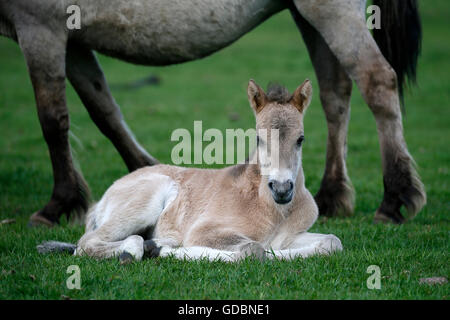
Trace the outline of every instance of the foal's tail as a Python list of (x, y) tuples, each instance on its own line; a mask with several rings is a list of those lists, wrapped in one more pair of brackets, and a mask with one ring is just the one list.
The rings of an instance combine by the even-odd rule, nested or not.
[(78, 245), (69, 243), (54, 241), (46, 241), (36, 247), (38, 252), (42, 254), (53, 253), (63, 253), (74, 254), (77, 247), (77, 246)]
[(418, 57), (421, 50), (421, 46), (422, 32), (417, 0), (373, 0), (373, 4), (380, 8), (380, 15), (381, 29), (373, 29), (373, 35), (382, 53), (392, 67), (396, 71), (398, 83), (398, 89), (401, 101), (403, 105), (403, 95), (406, 76), (410, 82), (415, 83)]

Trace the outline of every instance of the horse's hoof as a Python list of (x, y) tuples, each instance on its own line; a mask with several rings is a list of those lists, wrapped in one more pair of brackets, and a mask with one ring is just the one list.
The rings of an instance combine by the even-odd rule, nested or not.
[(161, 247), (158, 247), (154, 240), (147, 240), (145, 241), (144, 242), (144, 257), (147, 258), (155, 258), (159, 256), (161, 249)]
[(27, 225), (29, 227), (43, 226), (52, 227), (56, 225), (58, 223), (53, 222), (41, 215), (39, 211), (37, 212), (35, 212), (29, 219), (29, 221)]
[(377, 224), (402, 224), (405, 220), (401, 214), (400, 213), (396, 215), (390, 215), (386, 214), (378, 209), (375, 214), (374, 219), (374, 223)]
[(339, 182), (325, 182), (323, 181), (320, 189), (314, 198), (319, 209), (319, 216), (334, 217), (340, 216), (345, 217), (352, 215), (354, 211), (354, 190), (351, 181), (343, 180)]
[(132, 263), (134, 260), (133, 256), (128, 252), (126, 251), (124, 251), (120, 254), (119, 259), (121, 265), (126, 265)]

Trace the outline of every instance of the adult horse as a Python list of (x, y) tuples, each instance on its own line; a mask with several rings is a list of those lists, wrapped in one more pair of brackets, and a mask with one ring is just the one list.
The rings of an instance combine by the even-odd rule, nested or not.
[[(353, 80), (357, 85), (375, 117), (381, 147), (384, 183), (384, 197), (375, 215), (376, 220), (400, 223), (405, 220), (399, 210), (403, 204), (412, 216), (424, 206), (426, 199), (424, 188), (414, 168), (414, 162), (404, 141), (399, 96), (406, 75), (414, 77), (420, 42), (420, 24), (415, 0), (373, 0), (381, 7), (382, 28), (374, 32), (380, 48), (366, 27), (365, 16), (365, 0), (169, 0), (40, 0), (2, 0), (0, 4), (0, 33), (18, 42), (24, 55), (34, 89), (40, 123), (49, 149), (54, 175), (54, 189), (50, 200), (46, 206), (31, 216), (30, 223), (54, 225), (63, 213), (86, 210), (88, 189), (80, 173), (74, 168), (68, 140), (69, 120), (65, 92), (65, 78), (69, 79), (96, 124), (117, 148), (130, 171), (158, 162), (135, 141), (122, 118), (119, 108), (112, 97), (93, 50), (133, 63), (149, 65), (168, 65), (202, 58), (225, 47), (277, 12), (289, 8), (304, 38), (318, 78), (321, 100), (325, 112), (329, 130), (325, 173), (316, 199), (321, 215), (332, 215), (353, 211), (353, 190), (346, 171), (346, 140), (350, 109), (350, 98)], [(81, 30), (68, 30), (66, 26), (68, 5), (78, 5), (81, 11)]]

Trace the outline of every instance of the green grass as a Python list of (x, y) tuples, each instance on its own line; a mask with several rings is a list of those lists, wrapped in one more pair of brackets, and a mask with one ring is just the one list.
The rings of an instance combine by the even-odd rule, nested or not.
[[(356, 88), (353, 95), (348, 147), (348, 170), (357, 193), (355, 214), (350, 218), (320, 219), (310, 231), (336, 234), (343, 241), (344, 251), (328, 257), (315, 257), (288, 262), (272, 261), (262, 263), (248, 260), (238, 264), (178, 261), (171, 259), (155, 259), (120, 267), (118, 260), (98, 261), (85, 257), (38, 255), (34, 246), (44, 240), (77, 241), (84, 229), (66, 225), (51, 229), (41, 228), (29, 229), (26, 225), (28, 217), (48, 201), (53, 183), (48, 151), (41, 133), (31, 86), (22, 54), (16, 44), (4, 38), (0, 39), (0, 171), (0, 219), (15, 218), (16, 224), (0, 225), (0, 299), (59, 299), (63, 296), (79, 299), (383, 299), (449, 299), (449, 284), (432, 286), (419, 284), (419, 278), (437, 276), (449, 277), (449, 201), (450, 153), (449, 148), (450, 44), (447, 31), (450, 6), (446, 0), (421, 2), (424, 32), (423, 51), (419, 67), (418, 87), (414, 87), (406, 96), (405, 136), (427, 190), (428, 204), (415, 219), (401, 226), (372, 224), (373, 214), (380, 202), (383, 190), (378, 140), (373, 117)], [(162, 79), (161, 86), (131, 90), (112, 90), (129, 125), (143, 146), (163, 162), (169, 163), (171, 149), (170, 134), (176, 128), (193, 129), (193, 120), (203, 120), (203, 128), (250, 128), (254, 126), (253, 116), (246, 98), (246, 83), (251, 77), (264, 86), (271, 81), (280, 81), (292, 90), (307, 77), (313, 80), (314, 98), (305, 120), (306, 141), (303, 157), (307, 188), (314, 194), (318, 189), (324, 166), (326, 142), (326, 124), (319, 100), (317, 82), (303, 42), (289, 14), (284, 12), (271, 19), (228, 48), (204, 60), (163, 68), (135, 66), (101, 56), (100, 60), (110, 84), (126, 83), (157, 73)], [(71, 131), (79, 140), (71, 138), (73, 150), (93, 193), (93, 198), (97, 200), (111, 183), (127, 172), (124, 164), (111, 144), (99, 133), (72, 88), (68, 85), (67, 93), (71, 119)], [(66, 289), (67, 266), (78, 264), (81, 270), (81, 290)], [(378, 265), (381, 269), (381, 290), (369, 290), (366, 286), (368, 265)], [(229, 114), (235, 112), (241, 115), (237, 121), (230, 121)]]

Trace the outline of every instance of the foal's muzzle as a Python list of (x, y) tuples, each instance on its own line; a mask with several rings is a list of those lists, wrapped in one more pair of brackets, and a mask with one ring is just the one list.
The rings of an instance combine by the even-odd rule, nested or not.
[(285, 204), (289, 203), (292, 199), (293, 195), (294, 183), (289, 179), (284, 182), (280, 182), (276, 180), (270, 180), (268, 184), (270, 190), (271, 190), (274, 201), (279, 204)]

